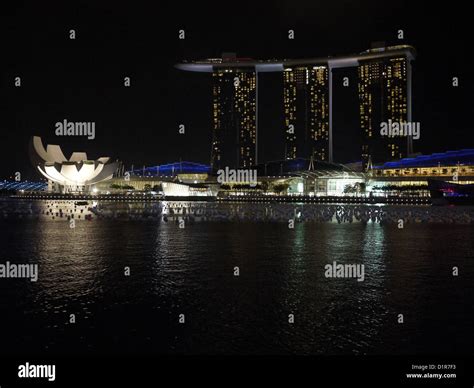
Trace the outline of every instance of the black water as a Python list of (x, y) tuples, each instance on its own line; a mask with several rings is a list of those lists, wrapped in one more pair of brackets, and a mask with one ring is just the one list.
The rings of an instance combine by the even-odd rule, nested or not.
[[(25, 279), (0, 279), (0, 354), (170, 354), (472, 354), (474, 347), (474, 247), (472, 226), (413, 224), (399, 230), (396, 225), (362, 224), (299, 224), (291, 231), (286, 224), (256, 223), (197, 223), (181, 229), (175, 224), (152, 221), (125, 221), (99, 220), (78, 222), (73, 230), (68, 223), (43, 220), (0, 221), (0, 262), (38, 263), (40, 274), (36, 284)], [(324, 278), (324, 265), (333, 261), (365, 264), (365, 280)], [(452, 276), (452, 266), (459, 266), (459, 277)], [(288, 323), (288, 314), (295, 314), (295, 324)], [(75, 314), (77, 323), (69, 324), (70, 314)], [(185, 314), (185, 324), (178, 323), (179, 314)], [(404, 314), (404, 324), (397, 323), (399, 313)], [(126, 278), (123, 270), (129, 266), (132, 274)], [(240, 277), (233, 276), (236, 265), (240, 270)]]

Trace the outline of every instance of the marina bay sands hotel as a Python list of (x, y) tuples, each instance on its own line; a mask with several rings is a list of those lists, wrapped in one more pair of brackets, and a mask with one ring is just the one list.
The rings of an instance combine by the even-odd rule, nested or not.
[[(361, 138), (360, 158), (364, 171), (373, 163), (379, 163), (402, 158), (412, 153), (412, 140), (411, 136), (389, 137), (380, 135), (380, 123), (389, 121), (403, 123), (412, 121), (412, 62), (415, 57), (414, 47), (404, 45), (398, 46), (373, 48), (359, 54), (324, 58), (277, 60), (256, 60), (225, 54), (221, 58), (181, 63), (176, 65), (179, 70), (212, 73), (213, 85), (211, 167), (221, 168), (226, 166), (248, 168), (258, 164), (258, 106), (259, 74), (266, 72), (281, 72), (283, 77), (283, 94), (284, 122), (282, 126), (285, 144), (285, 161), (300, 157), (333, 162), (333, 69), (357, 67), (360, 131), (353, 135)], [(344, 140), (352, 142), (350, 138)]]

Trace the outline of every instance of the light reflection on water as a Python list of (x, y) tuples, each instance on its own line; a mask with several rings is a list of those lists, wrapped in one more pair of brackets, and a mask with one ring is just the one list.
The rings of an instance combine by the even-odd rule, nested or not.
[[(16, 352), (89, 353), (234, 353), (270, 354), (283, 353), (310, 354), (370, 354), (391, 353), (469, 352), (474, 342), (471, 328), (474, 321), (472, 276), (474, 271), (472, 230), (465, 226), (410, 225), (403, 229), (375, 224), (296, 224), (292, 231), (287, 224), (246, 223), (199, 223), (180, 229), (177, 224), (139, 221), (108, 221), (78, 222), (75, 229), (70, 229), (68, 222), (25, 221), (2, 222), (0, 262), (32, 262), (40, 264), (40, 279), (36, 284), (23, 280), (0, 280), (2, 329), (10, 333), (0, 351), (4, 354)], [(334, 262), (365, 264), (365, 282), (358, 282), (354, 279), (329, 279), (324, 277), (324, 265)], [(462, 276), (452, 278), (452, 265), (459, 265)], [(396, 324), (396, 315), (401, 312), (406, 316), (404, 325)], [(178, 325), (178, 316), (182, 312), (186, 317), (186, 325)], [(67, 323), (71, 313), (76, 314), (76, 325)], [(295, 324), (288, 324), (288, 314), (295, 314)], [(131, 277), (124, 276), (124, 267), (131, 267)], [(233, 276), (235, 266), (240, 268), (240, 277)]]

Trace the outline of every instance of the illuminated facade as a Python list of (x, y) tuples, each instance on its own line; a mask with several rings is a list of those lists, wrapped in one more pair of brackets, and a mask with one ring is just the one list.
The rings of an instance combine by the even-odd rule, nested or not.
[(372, 170), (373, 176), (378, 177), (425, 177), (429, 178), (434, 177), (438, 177), (445, 178), (449, 181), (456, 182), (458, 179), (461, 180), (466, 177), (474, 177), (474, 165), (466, 166), (456, 165), (455, 164), (448, 166), (418, 167), (392, 168)]
[(383, 165), (375, 166), (370, 172), (371, 176), (377, 178), (404, 178), (408, 179), (415, 178), (425, 179), (434, 178), (441, 178), (447, 181), (451, 181), (454, 183), (464, 181), (462, 182), (474, 183), (474, 149), (465, 149), (457, 151), (451, 151), (429, 155), (420, 155), (415, 157), (402, 159), (398, 161), (384, 163)]
[(256, 95), (256, 73), (244, 71), (226, 69), (221, 71), (213, 72), (213, 113), (211, 164), (212, 168), (235, 167), (250, 167), (256, 163), (257, 130), (256, 113), (257, 108)]
[[(303, 68), (297, 68), (293, 69), (289, 68), (283, 72), (283, 80), (284, 84), (283, 95), (284, 102), (285, 148), (285, 159), (289, 160), (297, 158), (296, 131), (300, 132), (300, 123), (297, 122), (297, 102), (302, 100), (301, 98), (297, 99), (297, 94), (298, 94), (305, 89), (300, 86), (305, 83), (301, 78), (306, 78), (305, 69)], [(303, 127), (305, 127), (305, 123), (303, 122)]]
[[(406, 45), (386, 47), (376, 47), (357, 54), (321, 58), (257, 60), (225, 56), (198, 61), (185, 62), (175, 65), (179, 70), (213, 74), (213, 118), (211, 164), (213, 168), (225, 166), (237, 166), (248, 167), (258, 163), (258, 121), (258, 74), (269, 72), (283, 72), (283, 89), (285, 161), (301, 157), (333, 162), (333, 120), (332, 116), (333, 84), (333, 69), (344, 68), (358, 68), (358, 91), (362, 142), (361, 159), (364, 170), (368, 169), (372, 163), (384, 162), (412, 154), (412, 140), (411, 136), (385, 137), (380, 136), (380, 123), (389, 120), (402, 124), (411, 122), (411, 63), (416, 54), (413, 47)], [(238, 86), (234, 86), (238, 79)]]
[(48, 181), (48, 191), (60, 191), (64, 193), (75, 192), (88, 192), (93, 184), (112, 179), (117, 170), (118, 162), (112, 162), (110, 157), (101, 157), (94, 160), (88, 159), (87, 154), (83, 152), (73, 152), (69, 159), (66, 158), (60, 146), (50, 144), (45, 148), (40, 137), (32, 136), (30, 143), (30, 157), (35, 167)]
[(328, 73), (328, 66), (316, 66), (311, 69), (310, 88), (310, 134), (312, 141), (312, 147), (311, 151), (312, 155), (316, 160), (327, 161), (329, 160), (329, 96)]
[(390, 121), (404, 123), (411, 121), (411, 113), (409, 109), (409, 91), (410, 65), (408, 57), (401, 57), (385, 58), (360, 62), (358, 68), (359, 82), (358, 86), (360, 114), (360, 124), (363, 144), (362, 149), (362, 162), (365, 170), (372, 163), (378, 163), (403, 158), (412, 152), (411, 145), (412, 140), (409, 136), (405, 137), (400, 136), (396, 137), (380, 136), (380, 123)]
[(329, 140), (328, 71), (327, 66), (306, 66), (302, 67), (286, 68), (283, 74), (284, 122), (285, 130), (285, 159), (290, 160), (299, 157), (308, 157), (312, 156), (318, 160), (328, 161)]

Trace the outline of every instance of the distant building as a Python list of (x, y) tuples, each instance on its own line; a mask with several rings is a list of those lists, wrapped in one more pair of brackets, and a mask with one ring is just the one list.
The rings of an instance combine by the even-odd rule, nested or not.
[(204, 164), (186, 161), (177, 162), (134, 169), (127, 173), (132, 177), (137, 177), (148, 178), (152, 177), (157, 178), (175, 178), (181, 180), (205, 180), (211, 172), (212, 170), (210, 166)]
[(328, 66), (298, 66), (285, 68), (283, 75), (283, 86), (285, 133), (285, 159), (295, 159), (299, 157), (314, 157), (318, 160), (327, 161), (329, 156), (329, 105)]
[(411, 136), (390, 137), (381, 135), (381, 123), (391, 121), (399, 123), (411, 122), (411, 71), (410, 56), (406, 54), (389, 57), (361, 60), (358, 67), (359, 82), (358, 89), (360, 108), (360, 122), (362, 141), (362, 161), (364, 169), (368, 168), (369, 163), (377, 163), (404, 158), (413, 152)]
[(256, 163), (256, 133), (257, 129), (256, 104), (256, 72), (242, 71), (238, 69), (227, 69), (213, 72), (213, 112), (211, 162), (212, 167), (218, 169), (225, 166), (234, 167), (249, 167)]
[(48, 179), (48, 191), (53, 191), (65, 193), (76, 192), (88, 192), (94, 184), (111, 179), (117, 169), (117, 163), (111, 161), (111, 157), (101, 157), (95, 160), (88, 159), (87, 154), (83, 152), (73, 152), (69, 159), (66, 158), (59, 145), (47, 145), (45, 150), (40, 137), (34, 135), (30, 142), (30, 156), (35, 167), (44, 177)]
[[(261, 195), (270, 197), (278, 195), (318, 197), (369, 197), (400, 198), (398, 197), (425, 198), (430, 197), (429, 185), (434, 182), (465, 187), (474, 184), (474, 148), (406, 158), (373, 166), (366, 172), (355, 169), (351, 166), (305, 158), (285, 159), (257, 164), (251, 168), (255, 171), (255, 181), (240, 179), (233, 181), (223, 182), (218, 179), (219, 175), (207, 165), (185, 161), (148, 167), (132, 170), (108, 180), (95, 183), (92, 188), (96, 194), (128, 194), (139, 195), (150, 194), (154, 196), (175, 197), (256, 196)], [(19, 190), (23, 187), (9, 185), (13, 189)]]
[(409, 193), (424, 196), (429, 196), (429, 186), (434, 182), (444, 182), (466, 186), (474, 184), (474, 149), (464, 149), (466, 150), (450, 151), (428, 155), (420, 155), (389, 162), (372, 167), (367, 174), (367, 189), (375, 194), (386, 195), (397, 193), (399, 195)]
[(392, 181), (421, 181), (425, 182), (429, 179), (439, 179), (454, 183), (474, 184), (474, 149), (465, 149), (456, 151), (449, 151), (442, 153), (436, 153), (429, 155), (420, 155), (418, 156), (385, 163), (374, 167), (369, 171), (370, 175), (373, 179)]
[(186, 184), (170, 182), (163, 182), (162, 187), (163, 193), (165, 197), (213, 197), (217, 196), (218, 190), (218, 185), (191, 184)]
[(361, 185), (365, 182), (366, 177), (364, 173), (354, 171), (341, 164), (319, 161), (313, 159), (298, 158), (290, 160), (273, 161), (256, 165), (259, 182), (267, 182), (274, 186), (280, 183), (284, 183), (288, 184), (288, 188), (284, 194), (297, 195), (322, 196), (337, 196), (344, 195), (350, 187)]
[(127, 171), (121, 174), (108, 181), (99, 183), (93, 186), (99, 193), (112, 193), (128, 191), (151, 191), (158, 192), (163, 191), (163, 182), (171, 182), (179, 184), (199, 185), (205, 183), (208, 179), (212, 168), (208, 165), (186, 161), (177, 162), (139, 168)]
[(322, 58), (271, 60), (256, 60), (231, 56), (177, 64), (176, 68), (187, 71), (213, 73), (213, 116), (211, 162), (212, 167), (249, 167), (258, 163), (258, 74), (265, 72), (281, 72), (283, 76), (284, 133), (285, 149), (283, 158), (289, 160), (301, 157), (333, 162), (333, 124), (332, 111), (333, 89), (332, 69), (358, 67), (358, 86), (360, 121), (360, 132), (353, 135), (362, 137), (361, 159), (364, 171), (368, 169), (371, 163), (379, 163), (403, 157), (412, 154), (412, 137), (400, 136), (395, 138), (383, 137), (380, 133), (380, 122), (390, 120), (403, 123), (411, 121), (411, 62), (415, 56), (414, 48), (407, 45), (374, 48), (358, 54)]

